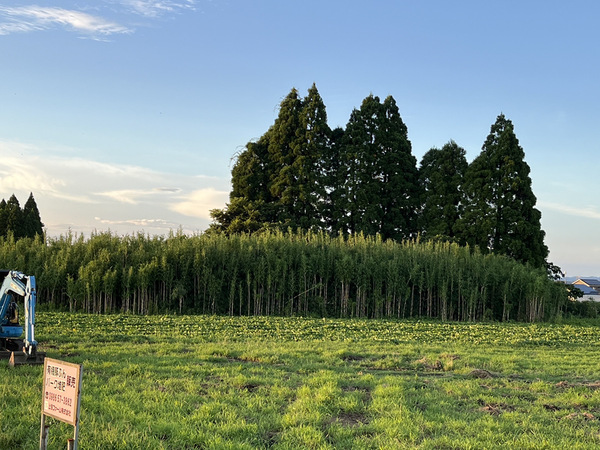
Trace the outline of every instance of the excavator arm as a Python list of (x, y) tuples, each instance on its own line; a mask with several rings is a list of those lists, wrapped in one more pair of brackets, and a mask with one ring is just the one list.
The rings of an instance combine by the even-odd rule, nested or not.
[[(1, 270), (0, 275), (2, 282), (0, 289), (0, 358), (10, 358), (10, 365), (27, 364), (42, 364), (45, 354), (37, 352), (37, 342), (34, 337), (35, 321), (36, 289), (35, 277), (26, 275), (20, 272)], [(22, 299), (24, 304), (24, 325), (19, 324), (17, 299)], [(24, 339), (20, 338), (24, 332)]]

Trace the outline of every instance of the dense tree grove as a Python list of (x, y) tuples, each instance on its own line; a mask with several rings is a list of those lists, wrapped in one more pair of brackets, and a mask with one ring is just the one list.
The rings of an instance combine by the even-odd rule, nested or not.
[(0, 235), (5, 237), (11, 234), (16, 238), (28, 237), (32, 238), (38, 235), (42, 235), (44, 225), (41, 220), (38, 208), (32, 193), (22, 209), (18, 200), (14, 194), (6, 202), (3, 198), (0, 202)]
[(565, 286), (549, 279), (544, 270), (526, 266), (504, 256), (489, 254), (453, 243), (383, 240), (379, 237), (366, 237), (361, 234), (332, 237), (324, 232), (287, 234), (278, 231), (259, 234), (206, 234), (187, 236), (180, 233), (164, 237), (150, 237), (142, 234), (120, 237), (107, 232), (94, 234), (88, 239), (70, 234), (56, 239), (0, 237), (0, 265), (37, 276), (39, 306), (97, 313), (122, 312), (139, 314), (158, 313), (189, 313), (247, 315), (289, 315), (341, 317), (436, 318), (444, 320), (507, 320), (536, 321), (554, 318), (565, 309), (567, 302)]
[(251, 232), (268, 229), (315, 231), (325, 231), (333, 235), (341, 232), (347, 235), (359, 232), (400, 240), (416, 236), (418, 231), (417, 218), (420, 191), (416, 158), (412, 155), (406, 127), (401, 118), (395, 100), (390, 95), (382, 103), (379, 98), (371, 95), (364, 100), (360, 108), (353, 111), (345, 130), (328, 128), (325, 106), (314, 84), (305, 99), (300, 99), (295, 89), (282, 101), (277, 119), (272, 127), (258, 140), (247, 144), (246, 149), (239, 155), (232, 171), (232, 189), (229, 203), (225, 209), (212, 211), (213, 222), (209, 231), (226, 233)]
[(207, 233), (193, 236), (172, 233), (167, 237), (138, 235), (118, 237), (109, 233), (95, 233), (88, 239), (70, 234), (54, 239), (44, 236), (39, 213), (32, 194), (22, 210), (15, 196), (0, 203), (0, 267), (20, 270), (37, 276), (40, 305), (96, 313), (119, 312), (142, 314), (165, 312), (243, 315), (300, 315), (348, 317), (438, 318), (444, 320), (543, 320), (557, 317), (567, 308), (567, 290), (547, 276), (557, 276), (561, 270), (545, 260), (548, 255), (527, 165), (511, 121), (499, 115), (479, 154), (469, 165), (465, 150), (453, 141), (425, 153), (418, 168), (396, 100), (369, 95), (351, 114), (345, 129), (329, 129), (324, 103), (314, 84), (303, 99), (294, 88), (281, 103), (278, 116), (268, 131), (239, 154), (232, 170), (232, 188), (226, 208), (212, 211), (213, 222)]
[(468, 165), (465, 151), (452, 140), (440, 149), (433, 148), (425, 154), (419, 168), (412, 152), (407, 130), (394, 99), (390, 96), (383, 101), (371, 94), (351, 114), (345, 129), (330, 130), (327, 125), (325, 107), (314, 84), (302, 100), (295, 89), (283, 100), (275, 123), (259, 140), (249, 143), (239, 155), (232, 171), (232, 189), (229, 203), (223, 210), (212, 210), (213, 222), (208, 232), (251, 233), (267, 229), (321, 231), (335, 236), (340, 232), (347, 236), (358, 233), (399, 241), (420, 235), (422, 239), (454, 242), (479, 248), (483, 252), (502, 254), (536, 267), (545, 267), (548, 253), (540, 223), (541, 213), (535, 207), (536, 199), (532, 192), (528, 166), (511, 122), (501, 114), (493, 125), (479, 156)]

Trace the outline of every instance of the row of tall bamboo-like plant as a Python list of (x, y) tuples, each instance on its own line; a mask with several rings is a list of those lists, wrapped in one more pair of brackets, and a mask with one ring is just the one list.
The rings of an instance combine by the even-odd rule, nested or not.
[(551, 319), (561, 312), (567, 300), (565, 288), (548, 279), (544, 270), (524, 266), (506, 257), (482, 253), (475, 249), (448, 243), (383, 241), (379, 238), (359, 235), (332, 237), (323, 233), (267, 233), (260, 235), (187, 235), (176, 233), (161, 237), (142, 234), (121, 236), (99, 231), (86, 238), (70, 233), (59, 238), (0, 238), (0, 267), (19, 270), (37, 277), (39, 304), (51, 308), (92, 313), (200, 313), (205, 314), (396, 318), (433, 318), (464, 321), (499, 320), (539, 321)]

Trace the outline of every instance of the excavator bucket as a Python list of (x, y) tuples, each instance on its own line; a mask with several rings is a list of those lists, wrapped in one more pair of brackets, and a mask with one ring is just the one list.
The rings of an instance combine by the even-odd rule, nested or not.
[(13, 351), (10, 356), (9, 363), (9, 367), (14, 367), (20, 365), (39, 365), (43, 364), (46, 353), (40, 352), (36, 352), (30, 355), (23, 351)]
[(9, 359), (9, 366), (13, 367), (19, 365), (30, 365), (43, 364), (46, 353), (37, 351), (37, 347), (28, 353), (23, 346), (23, 341), (19, 339), (12, 340), (10, 339), (0, 340), (0, 360), (5, 359)]

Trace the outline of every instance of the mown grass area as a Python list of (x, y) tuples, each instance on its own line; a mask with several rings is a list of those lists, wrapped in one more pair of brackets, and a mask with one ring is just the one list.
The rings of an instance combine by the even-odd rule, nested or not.
[[(38, 340), (50, 357), (83, 364), (83, 391), (81, 403), (80, 449), (294, 448), (600, 448), (600, 328), (593, 323), (547, 324), (480, 324), (377, 320), (242, 317), (89, 315), (60, 313), (39, 313), (37, 326)], [(42, 372), (41, 366), (9, 368), (4, 360), (0, 364), (0, 448), (37, 448), (39, 442)], [(63, 448), (73, 428), (51, 420), (50, 448)]]

